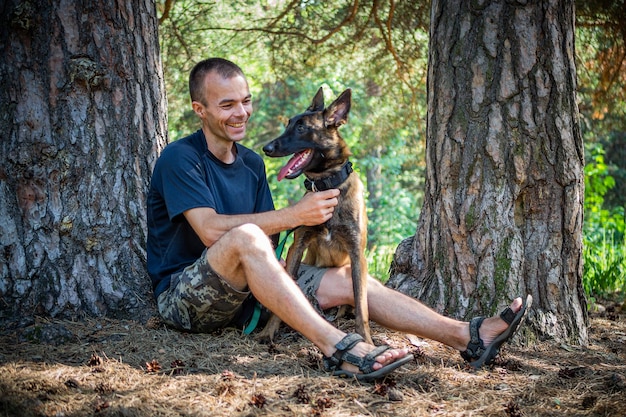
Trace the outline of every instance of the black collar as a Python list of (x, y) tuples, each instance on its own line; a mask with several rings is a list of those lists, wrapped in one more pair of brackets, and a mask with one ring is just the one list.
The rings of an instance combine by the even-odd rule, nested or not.
[(308, 178), (305, 180), (304, 185), (308, 191), (324, 191), (330, 189), (336, 188), (344, 182), (349, 176), (353, 171), (351, 162), (347, 161), (338, 172), (328, 177), (322, 178), (314, 181)]

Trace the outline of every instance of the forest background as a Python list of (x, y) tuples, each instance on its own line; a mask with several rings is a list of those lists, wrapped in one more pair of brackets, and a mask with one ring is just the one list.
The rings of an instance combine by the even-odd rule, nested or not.
[[(624, 220), (626, 120), (626, 10), (623, 0), (576, 1), (576, 34), (572, 34), (573, 0), (421, 2), (410, 0), (325, 2), (317, 0), (215, 1), (165, 0), (154, 2), (37, 2), (16, 0), (2, 3), (0, 33), (5, 53), (0, 61), (3, 134), (0, 173), (0, 307), (0, 319), (9, 319), (0, 332), (0, 416), (321, 415), (329, 416), (364, 415), (622, 416), (626, 394), (626, 327), (624, 303)], [(372, 274), (386, 280), (392, 257), (413, 234), (432, 233), (431, 245), (411, 245), (408, 258), (422, 248), (443, 278), (468, 271), (465, 255), (485, 269), (475, 276), (492, 289), (434, 295), (455, 302), (438, 306), (458, 316), (495, 312), (496, 304), (520, 289), (531, 292), (535, 300), (526, 325), (489, 370), (470, 370), (453, 348), (399, 332), (376, 329), (375, 343), (409, 347), (416, 360), (384, 381), (366, 385), (331, 377), (323, 370), (321, 353), (296, 333), (285, 329), (278, 344), (262, 344), (232, 328), (216, 334), (191, 334), (170, 330), (154, 315), (145, 278), (145, 193), (154, 161), (165, 142), (179, 139), (200, 127), (188, 99), (187, 76), (194, 63), (209, 56), (221, 56), (239, 63), (249, 78), (255, 110), (245, 144), (260, 153), (262, 145), (280, 133), (286, 118), (303, 110), (321, 85), (329, 100), (349, 86), (354, 98), (349, 123), (341, 129), (353, 152), (355, 168), (366, 184), (370, 222), (368, 255)], [(453, 199), (471, 202), (460, 183), (432, 184), (454, 165), (440, 162), (462, 147), (437, 147), (436, 131), (458, 127), (459, 120), (433, 118), (435, 102), (458, 118), (474, 104), (487, 107), (489, 99), (448, 100), (468, 93), (474, 82), (510, 88), (489, 70), (518, 53), (538, 69), (515, 80), (531, 98), (550, 96), (539, 103), (503, 100), (520, 111), (502, 110), (516, 121), (531, 113), (540, 126), (530, 135), (515, 136), (517, 128), (500, 136), (502, 148), (519, 156), (520, 168), (494, 170), (482, 136), (489, 119), (474, 116), (472, 131), (451, 139), (466, 146), (453, 157), (484, 160), (481, 218), (468, 203), (449, 216), (442, 208)], [(456, 218), (481, 240), (495, 242), (489, 256), (452, 250)], [(277, 168), (285, 161), (266, 159), (270, 182), (279, 208), (301, 197), (301, 181), (276, 181)], [(581, 263), (582, 137), (585, 145), (584, 268)], [(510, 214), (517, 217), (507, 232), (524, 238), (517, 252), (505, 233)], [(493, 52), (487, 61), (476, 41), (486, 33)], [(474, 184), (474, 170), (458, 167), (458, 178)], [(527, 173), (542, 183), (519, 185), (514, 175)], [(493, 189), (508, 193), (506, 203), (495, 201)], [(444, 262), (443, 251), (466, 262)], [(455, 312), (464, 296), (470, 309)], [(347, 332), (353, 324), (346, 319), (337, 324)], [(441, 88), (452, 78), (461, 80), (451, 88)], [(433, 283), (454, 290), (449, 280)], [(169, 121), (163, 118), (167, 91)], [(575, 80), (579, 111), (573, 106)], [(588, 316), (583, 310), (585, 301), (592, 301)], [(422, 279), (414, 288), (433, 286)], [(609, 301), (603, 313), (597, 301)]]
[[(353, 90), (353, 103), (349, 123), (341, 129), (354, 155), (353, 161), (366, 186), (369, 222), (368, 263), (373, 274), (384, 281), (395, 249), (402, 240), (414, 234), (423, 198), (426, 125), (426, 80), (428, 53), (429, 2), (420, 7), (411, 6), (411, 13), (393, 10), (394, 26), (373, 16), (357, 16), (360, 10), (349, 3), (297, 1), (287, 8), (291, 12), (276, 16), (276, 1), (208, 2), (166, 0), (158, 3), (159, 33), (168, 103), (168, 141), (183, 137), (199, 127), (188, 98), (187, 77), (193, 65), (200, 60), (212, 56), (224, 57), (240, 65), (248, 77), (255, 110), (245, 144), (260, 153), (263, 145), (278, 135), (289, 116), (305, 110), (318, 87), (323, 86), (328, 101), (348, 87)], [(626, 203), (626, 44), (626, 10), (623, 1), (576, 1), (576, 57), (578, 80), (578, 103), (585, 146), (584, 263), (583, 286), (592, 306), (596, 298), (623, 292), (626, 287), (626, 248), (624, 210)], [(277, 207), (283, 207), (299, 198), (302, 188), (299, 181), (276, 182), (276, 174), (284, 160), (266, 158), (270, 183)]]

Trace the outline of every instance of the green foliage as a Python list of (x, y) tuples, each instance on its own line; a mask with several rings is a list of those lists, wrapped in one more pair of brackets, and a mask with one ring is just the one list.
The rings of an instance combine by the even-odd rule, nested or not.
[(626, 73), (623, 69), (626, 58), (626, 48), (623, 28), (626, 9), (623, 2), (589, 1), (576, 0), (576, 52), (579, 108), (581, 115), (581, 126), (586, 143), (591, 150), (586, 153), (590, 156), (585, 169), (585, 199), (584, 248), (583, 252), (584, 264), (583, 285), (588, 295), (603, 295), (614, 291), (625, 290), (624, 208), (626, 201), (626, 137), (624, 130), (626, 118)]
[(626, 9), (623, 1), (599, 0), (576, 0), (576, 49), (579, 106), (583, 120), (595, 133), (599, 137), (606, 137), (608, 132), (623, 130), (626, 113), (626, 72), (624, 68), (626, 61), (626, 38), (624, 30), (624, 23), (626, 19)]
[(366, 255), (368, 263), (368, 271), (371, 276), (375, 277), (385, 284), (389, 277), (389, 270), (395, 251), (395, 246), (388, 246), (378, 246), (366, 251)]
[(609, 190), (605, 196), (605, 204), (609, 207), (622, 207), (626, 206), (626, 131), (615, 131), (607, 135), (605, 139), (601, 141), (603, 148), (606, 150), (605, 159), (611, 177), (615, 178), (615, 186)]
[[(241, 1), (203, 3), (190, 0), (174, 1), (167, 17), (159, 27), (168, 100), (168, 131), (170, 140), (175, 140), (199, 128), (197, 117), (191, 112), (187, 88), (187, 75), (194, 63), (209, 56), (221, 56), (237, 63), (245, 72), (252, 92), (254, 112), (249, 125), (245, 145), (262, 154), (262, 146), (281, 133), (288, 118), (306, 109), (318, 88), (323, 86), (327, 104), (346, 88), (352, 88), (353, 103), (348, 123), (340, 129), (353, 154), (352, 160), (366, 187), (369, 223), (369, 251), (377, 264), (389, 258), (401, 240), (415, 233), (423, 191), (427, 50), (428, 42), (427, 31), (428, 5), (405, 0), (397, 3), (393, 11), (385, 3), (375, 7), (367, 2), (361, 4), (345, 1), (334, 3), (311, 1), (297, 3), (278, 1), (270, 8), (265, 2)], [(300, 200), (303, 192), (302, 180), (276, 182), (276, 174), (288, 158), (265, 158), (269, 183), (278, 209)], [(388, 264), (374, 267), (383, 277), (387, 274)], [(395, 47), (396, 57), (387, 50), (391, 44)], [(392, 16), (394, 25), (387, 26)]]
[[(239, 64), (247, 75), (253, 97), (254, 112), (245, 144), (260, 153), (262, 145), (280, 133), (287, 118), (305, 109), (318, 87), (324, 86), (327, 101), (348, 87), (353, 89), (353, 106), (348, 124), (342, 127), (342, 133), (350, 145), (356, 170), (366, 184), (369, 224), (368, 258), (373, 275), (385, 278), (394, 249), (402, 239), (415, 233), (423, 196), (428, 31), (430, 3), (407, 0), (392, 2), (358, 2), (339, 0), (335, 2), (275, 0), (271, 2), (255, 1), (199, 2), (194, 0), (157, 1), (161, 15), (171, 5), (159, 28), (168, 104), (168, 134), (172, 141), (200, 128), (197, 119), (191, 110), (187, 88), (187, 75), (194, 63), (209, 56), (222, 56)], [(608, 155), (594, 154), (586, 169), (584, 244), (585, 269), (584, 282), (588, 294), (609, 291), (623, 285), (624, 205), (626, 170), (624, 152), (625, 135), (609, 133), (623, 131), (626, 110), (624, 72), (622, 68), (624, 44), (621, 33), (623, 6), (577, 0), (576, 54), (581, 124), (586, 143), (595, 144), (601, 137)], [(276, 174), (286, 159), (266, 159), (270, 186), (279, 208), (297, 201), (302, 193), (301, 180), (276, 182)]]
[(595, 236), (592, 243), (585, 239), (585, 244), (583, 252), (584, 264), (584, 272), (583, 285), (585, 290), (588, 295), (592, 295), (600, 296), (626, 290), (626, 242), (623, 238), (621, 239), (616, 238), (613, 234), (602, 231), (600, 235)]
[(605, 162), (603, 149), (598, 145), (592, 152), (592, 160), (585, 166), (585, 220), (583, 233), (584, 237), (584, 247), (583, 252), (584, 264), (583, 285), (587, 295), (604, 295), (621, 290), (626, 290), (626, 249), (624, 207), (616, 207), (610, 210), (604, 208), (604, 195), (615, 186), (615, 181), (609, 174), (609, 168)]

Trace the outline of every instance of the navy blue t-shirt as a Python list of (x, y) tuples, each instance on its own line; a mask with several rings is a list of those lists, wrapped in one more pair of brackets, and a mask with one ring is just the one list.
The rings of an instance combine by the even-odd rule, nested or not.
[(235, 144), (237, 153), (236, 160), (231, 164), (226, 164), (219, 160), (208, 150), (205, 137), (201, 129), (193, 134), (171, 143), (165, 147), (155, 165), (148, 195), (147, 206), (148, 235), (147, 242), (147, 266), (156, 299), (169, 285), (171, 274), (179, 272), (196, 261), (201, 255), (205, 247), (184, 216), (184, 212), (192, 208), (205, 207), (213, 208), (217, 213), (229, 215), (258, 213), (273, 210), (274, 206), (267, 182), (264, 162), (258, 154), (239, 144)]

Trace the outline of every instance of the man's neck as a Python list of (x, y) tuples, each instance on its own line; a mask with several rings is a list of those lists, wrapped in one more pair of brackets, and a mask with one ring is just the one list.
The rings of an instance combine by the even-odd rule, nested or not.
[(208, 150), (218, 159), (223, 162), (227, 164), (231, 164), (235, 161), (236, 157), (235, 143), (231, 141), (220, 141), (209, 136), (204, 132)]

